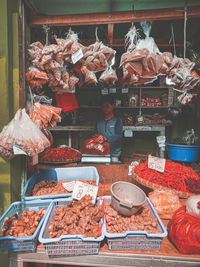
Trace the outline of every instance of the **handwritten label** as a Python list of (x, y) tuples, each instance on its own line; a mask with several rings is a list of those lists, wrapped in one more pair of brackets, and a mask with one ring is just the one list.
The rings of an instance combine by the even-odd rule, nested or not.
[(72, 181), (70, 182), (66, 182), (62, 183), (63, 187), (69, 192), (72, 192), (76, 183), (76, 181)]
[(122, 88), (121, 90), (122, 94), (127, 94), (129, 92), (129, 88)]
[(108, 95), (108, 89), (102, 89), (101, 92), (102, 95)]
[(72, 55), (72, 63), (74, 64), (80, 60), (83, 56), (83, 54), (82, 49), (80, 49)]
[(86, 195), (90, 195), (92, 198), (92, 203), (94, 204), (96, 201), (97, 194), (98, 190), (98, 186), (95, 186), (80, 182), (81, 181), (77, 181), (74, 187), (72, 195), (72, 198), (79, 200), (84, 196)]
[(109, 93), (116, 93), (116, 88), (110, 88), (109, 91)]
[(124, 136), (127, 137), (133, 137), (133, 131), (128, 129), (124, 131)]
[(165, 169), (166, 159), (156, 157), (149, 155), (148, 158), (148, 168), (153, 169), (159, 172), (164, 172)]
[(23, 155), (27, 155), (27, 153), (23, 150), (21, 149), (17, 146), (13, 145), (13, 151), (15, 155), (21, 155), (19, 154)]

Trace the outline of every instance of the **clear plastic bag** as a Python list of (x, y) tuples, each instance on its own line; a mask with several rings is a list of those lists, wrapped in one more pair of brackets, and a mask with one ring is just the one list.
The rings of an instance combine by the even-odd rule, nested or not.
[(116, 74), (116, 71), (111, 67), (110, 67), (104, 71), (101, 75), (99, 79), (99, 80), (103, 80), (102, 81), (106, 83), (104, 84), (111, 85), (115, 85), (115, 84), (118, 80), (118, 78)]
[[(3, 128), (3, 130), (0, 135), (0, 146), (5, 150), (11, 151), (12, 155), (13, 158), (14, 154), (13, 149), (15, 147), (20, 149), (24, 151), (26, 155), (33, 156), (40, 153), (44, 151), (44, 149), (50, 146), (50, 142), (49, 141), (46, 137), (40, 130), (31, 120), (24, 109), (17, 111), (13, 119), (8, 125)], [(2, 154), (9, 159), (12, 157), (7, 157), (7, 155), (1, 151)]]

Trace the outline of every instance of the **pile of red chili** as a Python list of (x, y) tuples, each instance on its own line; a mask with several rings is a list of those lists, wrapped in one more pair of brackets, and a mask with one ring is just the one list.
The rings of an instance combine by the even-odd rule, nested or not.
[(193, 193), (200, 193), (200, 176), (196, 173), (189, 167), (182, 166), (181, 164), (173, 162), (167, 161), (166, 162), (165, 169), (164, 173), (161, 173), (152, 169), (148, 169), (148, 161), (145, 162), (135, 167), (135, 173), (140, 177), (144, 179), (153, 183), (179, 191)]
[(50, 148), (46, 149), (44, 154), (42, 156), (40, 160), (40, 161), (51, 162), (65, 162), (70, 160), (75, 161), (79, 161), (81, 158), (81, 153), (73, 149), (66, 147), (60, 147), (56, 148)]

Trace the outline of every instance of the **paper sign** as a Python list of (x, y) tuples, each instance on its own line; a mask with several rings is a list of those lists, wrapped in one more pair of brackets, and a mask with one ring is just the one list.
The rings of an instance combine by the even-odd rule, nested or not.
[(124, 132), (124, 136), (127, 137), (133, 137), (133, 131), (128, 129), (129, 130), (125, 130)]
[(127, 88), (122, 88), (121, 92), (123, 93), (121, 94), (125, 94), (129, 92), (129, 89)]
[(74, 187), (72, 195), (72, 198), (79, 200), (84, 196), (86, 195), (90, 195), (92, 198), (92, 203), (95, 204), (98, 190), (98, 186), (96, 186), (92, 185), (77, 181)]
[(129, 170), (128, 174), (130, 177), (133, 173), (133, 168), (138, 165), (139, 165), (139, 162), (137, 161), (133, 161), (135, 162), (131, 162), (131, 164), (129, 166)]
[(111, 93), (116, 93), (116, 88), (110, 88), (109, 91)]
[(101, 92), (102, 95), (108, 95), (108, 89), (102, 89)]
[(63, 187), (69, 192), (72, 192), (76, 183), (76, 181), (72, 181), (70, 182), (66, 182), (62, 183)]
[(161, 158), (157, 157), (156, 157), (149, 155), (148, 158), (148, 168), (153, 169), (159, 172), (164, 172), (165, 168), (166, 159)]
[(72, 55), (72, 63), (74, 64), (80, 60), (83, 56), (83, 54), (82, 49), (80, 49)]
[(14, 145), (13, 147), (13, 151), (15, 155), (21, 155), (19, 154), (23, 155), (27, 155), (27, 153), (23, 150), (19, 148), (19, 147)]

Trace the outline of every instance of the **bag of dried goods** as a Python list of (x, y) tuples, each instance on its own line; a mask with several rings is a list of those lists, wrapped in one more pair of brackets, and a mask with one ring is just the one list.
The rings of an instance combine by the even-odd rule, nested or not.
[(110, 145), (105, 141), (107, 140), (106, 137), (101, 136), (103, 135), (96, 134), (90, 139), (85, 140), (81, 151), (82, 154), (95, 155), (109, 155), (110, 153)]
[(187, 203), (187, 207), (185, 206), (182, 207), (177, 210), (173, 216), (169, 231), (169, 235), (172, 241), (176, 246), (180, 253), (189, 254), (199, 254), (200, 250), (200, 215), (199, 217), (200, 211), (200, 197), (199, 195), (189, 199)]
[[(25, 152), (28, 156), (33, 156), (40, 153), (44, 151), (44, 149), (50, 146), (50, 142), (49, 141), (46, 137), (40, 130), (32, 121), (27, 114), (24, 108), (23, 110), (18, 110), (13, 119), (7, 126), (6, 125), (0, 135), (0, 146), (7, 150), (12, 151), (13, 154), (13, 151), (14, 147), (19, 148)], [(2, 155), (6, 157), (5, 153)]]
[(43, 105), (37, 102), (33, 105), (30, 117), (31, 119), (39, 128), (44, 129), (45, 129), (57, 126), (56, 125), (56, 123), (61, 121), (60, 112), (61, 114), (61, 108), (53, 107), (54, 106)]
[(149, 193), (149, 198), (154, 207), (158, 214), (161, 219), (171, 219), (175, 211), (181, 207), (181, 204), (177, 195), (173, 190), (169, 190), (159, 191), (154, 191)]
[(41, 71), (38, 69), (34, 67), (29, 67), (28, 70), (25, 75), (27, 83), (29, 84), (31, 88), (40, 87), (44, 84), (46, 84), (48, 81), (48, 77), (46, 73), (47, 72)]
[(105, 84), (110, 85), (115, 85), (115, 84), (118, 80), (116, 73), (116, 72), (112, 67), (108, 67), (101, 75), (99, 79), (100, 80), (104, 82)]

